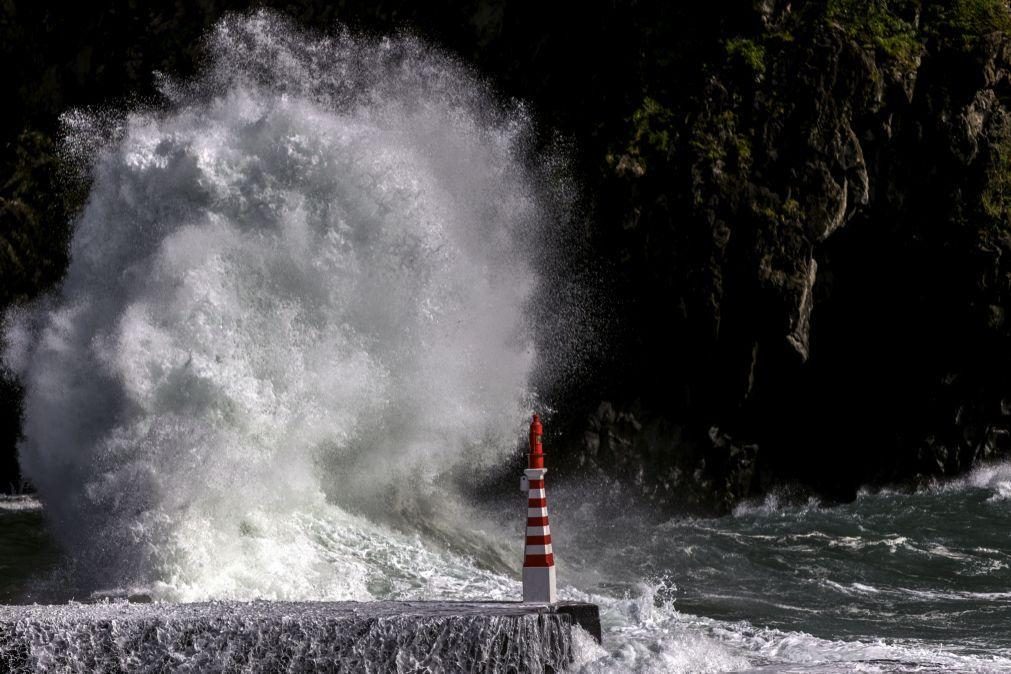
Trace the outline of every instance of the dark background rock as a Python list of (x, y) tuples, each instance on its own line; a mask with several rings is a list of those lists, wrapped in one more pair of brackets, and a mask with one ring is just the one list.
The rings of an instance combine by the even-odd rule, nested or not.
[[(199, 66), (202, 34), (226, 11), (273, 5), (303, 24), (328, 30), (339, 20), (354, 29), (379, 32), (412, 29), (485, 72), (503, 96), (530, 101), (545, 147), (571, 147), (571, 168), (580, 193), (566, 240), (545, 247), (546, 293), (538, 306), (543, 349), (566, 363), (544, 363), (540, 390), (555, 412), (547, 427), (559, 470), (615, 473), (657, 505), (722, 511), (777, 484), (795, 483), (835, 499), (852, 498), (860, 484), (920, 480), (957, 473), (1011, 451), (1011, 215), (1011, 20), (1006, 0), (834, 0), (807, 2), (729, 0), (721, 3), (507, 3), (467, 0), (433, 4), (399, 0), (261, 3), (213, 0), (165, 5), (120, 0), (55, 9), (36, 3), (7, 0), (0, 8), (1, 85), (12, 102), (0, 129), (0, 308), (27, 301), (57, 284), (64, 269), (71, 223), (88, 187), (61, 159), (57, 116), (70, 107), (155, 99), (154, 71), (186, 76)], [(19, 398), (16, 381), (0, 380), (0, 487), (19, 484), (14, 457)], [(582, 342), (567, 336), (573, 296), (593, 305)]]
[[(1009, 390), (1008, 309), (1011, 277), (1008, 205), (1008, 16), (1006, 3), (833, 2), (756, 4), (756, 22), (725, 39), (726, 56), (712, 63), (698, 93), (669, 105), (647, 98), (632, 119), (637, 125), (627, 146), (616, 148), (608, 194), (623, 194), (605, 206), (593, 235), (615, 274), (615, 328), (606, 340), (615, 359), (599, 369), (595, 385), (607, 405), (584, 419), (561, 397), (566, 425), (557, 436), (583, 464), (595, 455), (589, 446), (622, 446), (626, 455), (612, 464), (657, 502), (677, 501), (677, 494), (721, 510), (774, 484), (798, 483), (834, 499), (851, 499), (863, 483), (914, 482), (959, 472), (1008, 453), (1008, 424), (998, 402)], [(573, 443), (576, 428), (586, 428), (590, 443)], [(598, 443), (598, 428), (606, 426), (611, 441)]]

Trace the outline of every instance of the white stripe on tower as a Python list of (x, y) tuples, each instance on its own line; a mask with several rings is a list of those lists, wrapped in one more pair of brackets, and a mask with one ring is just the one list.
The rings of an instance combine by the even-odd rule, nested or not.
[(528, 510), (523, 571), (523, 598), (524, 602), (545, 603), (553, 603), (557, 601), (555, 569), (544, 478), (547, 470), (544, 466), (544, 457), (541, 441), (542, 429), (538, 416), (534, 415), (530, 430), (530, 442), (529, 467), (524, 471), (527, 481)]

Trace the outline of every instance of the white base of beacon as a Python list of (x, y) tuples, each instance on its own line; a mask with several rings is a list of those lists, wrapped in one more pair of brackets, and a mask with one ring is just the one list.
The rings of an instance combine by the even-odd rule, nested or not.
[(556, 574), (554, 565), (549, 567), (523, 567), (523, 601), (529, 603), (557, 603)]

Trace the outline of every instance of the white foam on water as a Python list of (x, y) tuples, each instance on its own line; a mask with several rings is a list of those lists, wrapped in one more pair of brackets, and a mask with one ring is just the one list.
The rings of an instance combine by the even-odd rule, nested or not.
[(806, 633), (758, 627), (746, 621), (727, 622), (678, 612), (673, 601), (664, 598), (671, 590), (666, 580), (639, 586), (639, 594), (623, 599), (573, 592), (567, 598), (597, 602), (601, 607), (605, 633), (603, 647), (574, 637), (575, 660), (572, 671), (589, 672), (737, 672), (743, 671), (832, 673), (858, 671), (883, 672), (998, 672), (1011, 670), (1011, 655), (983, 655), (960, 653), (944, 646), (912, 640), (836, 640), (820, 638)]
[(928, 488), (928, 492), (935, 493), (961, 492), (971, 489), (983, 490), (992, 492), (988, 500), (992, 502), (999, 502), (1008, 500), (1011, 496), (1011, 462), (1005, 461), (978, 466), (962, 477), (935, 482)]
[(734, 507), (733, 512), (734, 517), (763, 516), (773, 517), (801, 515), (809, 513), (815, 513), (822, 509), (823, 505), (818, 498), (809, 495), (801, 504), (797, 496), (782, 490), (773, 489), (760, 498), (742, 501)]
[(600, 606), (602, 624), (605, 630), (603, 647), (585, 639), (574, 638), (573, 649), (576, 656), (571, 670), (585, 673), (608, 672), (721, 672), (742, 670), (750, 666), (747, 654), (736, 647), (695, 628), (690, 622), (691, 616), (684, 616), (675, 610), (671, 601), (663, 597), (673, 589), (668, 579), (651, 583), (641, 583), (634, 594), (618, 599), (611, 597), (583, 593), (567, 587), (563, 592), (566, 598), (596, 603)]
[(0, 511), (15, 512), (38, 511), (42, 509), (42, 504), (37, 498), (31, 495), (0, 495)]
[[(163, 83), (164, 107), (127, 113), (110, 139), (87, 136), (108, 124), (77, 113), (69, 119), (73, 147), (93, 148), (93, 188), (74, 232), (69, 270), (59, 293), (7, 318), (5, 362), (19, 374), (26, 388), (22, 466), (44, 502), (59, 541), (73, 553), (84, 589), (145, 586), (165, 598), (360, 598), (370, 596), (369, 568), (392, 533), (352, 514), (397, 483), (431, 484), (463, 461), (479, 473), (515, 449), (530, 403), (527, 381), (535, 354), (524, 314), (536, 277), (526, 252), (547, 218), (525, 160), (530, 125), (520, 108), (504, 110), (466, 69), (411, 37), (373, 41), (342, 34), (325, 38), (302, 33), (271, 13), (225, 19), (213, 32), (205, 73), (190, 83)], [(420, 546), (403, 561), (415, 565)]]

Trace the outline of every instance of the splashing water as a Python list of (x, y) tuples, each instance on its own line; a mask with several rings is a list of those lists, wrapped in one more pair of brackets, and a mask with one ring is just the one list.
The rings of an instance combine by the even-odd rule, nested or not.
[(377, 571), (360, 552), (373, 526), (331, 504), (367, 500), (400, 476), (428, 481), (464, 459), (478, 471), (514, 448), (528, 401), (526, 383), (534, 354), (523, 312), (533, 277), (522, 242), (536, 234), (543, 215), (522, 158), (529, 125), (521, 111), (496, 109), (486, 89), (460, 66), (411, 39), (368, 41), (357, 38), (306, 36), (269, 13), (224, 21), (213, 34), (207, 72), (191, 84), (164, 83), (165, 110), (130, 113), (107, 143), (88, 136), (104, 120), (71, 115), (72, 146), (97, 148), (92, 193), (75, 231), (69, 271), (59, 296), (12, 319), (7, 360), (27, 385), (22, 465), (46, 504), (59, 538), (75, 553), (85, 588), (144, 585), (158, 597), (187, 600), (211, 597), (364, 598)]
[[(60, 568), (34, 499), (0, 500), (0, 590), (5, 598), (100, 598), (140, 593), (159, 600), (248, 599), (509, 599), (518, 597), (523, 501), (489, 496), (479, 503), (455, 495), (446, 476), (465, 463), (473, 475), (487, 474), (513, 451), (534, 398), (528, 382), (535, 357), (527, 312), (538, 282), (532, 250), (553, 228), (536, 157), (527, 148), (532, 126), (521, 107), (504, 108), (469, 70), (411, 37), (382, 40), (305, 34), (270, 12), (226, 19), (213, 31), (204, 72), (194, 82), (161, 82), (164, 105), (130, 114), (68, 115), (69, 149), (91, 162), (93, 191), (75, 229), (68, 274), (58, 294), (5, 317), (5, 360), (27, 387), (22, 467), (39, 491), (48, 525), (73, 565)], [(605, 631), (603, 648), (576, 631), (573, 669), (585, 671), (999, 671), (1011, 668), (1011, 644), (1005, 636), (1011, 552), (1004, 529), (1011, 491), (1008, 466), (996, 466), (916, 494), (874, 493), (836, 510), (771, 497), (722, 519), (683, 519), (658, 523), (614, 485), (551, 485), (562, 597), (600, 603)], [(54, 575), (24, 585), (24, 568), (58, 566)], [(22, 624), (59, 642), (61, 624)]]

